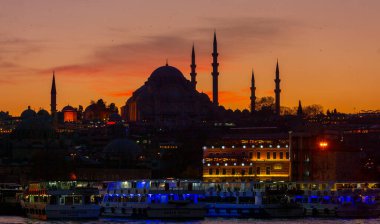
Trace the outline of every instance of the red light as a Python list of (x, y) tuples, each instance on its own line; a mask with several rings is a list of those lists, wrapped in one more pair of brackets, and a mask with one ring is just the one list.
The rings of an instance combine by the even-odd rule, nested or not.
[(320, 141), (322, 142), (319, 142), (319, 147), (323, 150), (325, 150), (328, 146), (328, 142), (324, 141)]

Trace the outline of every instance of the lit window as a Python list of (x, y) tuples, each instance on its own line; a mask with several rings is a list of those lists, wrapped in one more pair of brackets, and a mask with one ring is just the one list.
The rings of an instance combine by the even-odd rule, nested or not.
[(270, 175), (271, 171), (270, 167), (266, 167), (266, 175)]

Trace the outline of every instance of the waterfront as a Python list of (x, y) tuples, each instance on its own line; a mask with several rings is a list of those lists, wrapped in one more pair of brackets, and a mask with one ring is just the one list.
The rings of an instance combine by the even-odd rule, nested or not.
[(304, 224), (309, 223), (313, 224), (322, 223), (333, 224), (333, 223), (356, 224), (375, 224), (380, 223), (380, 218), (374, 219), (329, 219), (315, 218), (293, 219), (234, 219), (212, 218), (207, 218), (203, 220), (185, 221), (177, 221), (145, 220), (139, 220), (123, 219), (111, 218), (95, 220), (81, 221), (82, 220), (74, 221), (43, 221), (16, 216), (0, 216), (0, 223), (19, 224), (25, 223), (32, 224), (36, 224), (43, 223), (47, 224), (52, 223), (68, 223), (72, 224), (83, 223), (93, 224), (102, 223), (132, 223), (136, 224), (145, 223), (191, 223), (207, 224), (228, 223), (254, 223), (258, 224), (265, 223), (275, 223), (298, 224)]

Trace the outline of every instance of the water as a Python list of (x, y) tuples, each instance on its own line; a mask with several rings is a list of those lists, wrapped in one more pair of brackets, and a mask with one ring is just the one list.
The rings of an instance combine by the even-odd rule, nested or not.
[(279, 223), (292, 224), (317, 224), (321, 223), (332, 224), (336, 223), (351, 224), (380, 224), (380, 218), (376, 219), (331, 219), (313, 218), (291, 219), (271, 219), (267, 220), (259, 219), (235, 219), (213, 218), (207, 218), (203, 220), (197, 221), (171, 221), (149, 220), (135, 220), (127, 219), (105, 218), (97, 220), (89, 221), (42, 221), (15, 216), (0, 216), (0, 223), (15, 224), (21, 224), (25, 223), (30, 224), (76, 224), (82, 223), (93, 224), (102, 224), (107, 223), (111, 224), (124, 223), (140, 224), (147, 223), (145, 224), (166, 223), (178, 223), (201, 224), (217, 224), (221, 223), (225, 224), (230, 223), (248, 223), (263, 224), (274, 223), (281, 224)]

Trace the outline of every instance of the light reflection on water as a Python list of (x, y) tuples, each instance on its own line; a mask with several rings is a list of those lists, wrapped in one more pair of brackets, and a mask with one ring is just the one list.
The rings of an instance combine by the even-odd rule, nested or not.
[(352, 224), (380, 224), (380, 219), (320, 219), (314, 218), (292, 219), (270, 219), (266, 220), (260, 219), (234, 219), (212, 218), (207, 218), (203, 220), (197, 221), (171, 221), (149, 220), (135, 220), (127, 219), (105, 218), (97, 220), (79, 221), (42, 221), (30, 219), (22, 217), (12, 216), (0, 216), (0, 223), (15, 224), (25, 224), (23, 223), (32, 224), (77, 224), (81, 223), (92, 224), (102, 224), (107, 223), (112, 224), (125, 223), (140, 224), (147, 223), (145, 224), (167, 223), (171, 224), (176, 223), (203, 224), (217, 224), (221, 223), (225, 224), (230, 223), (239, 223), (237, 224), (246, 223), (265, 224), (269, 223), (302, 224), (313, 224), (322, 223), (331, 224), (335, 223)]

